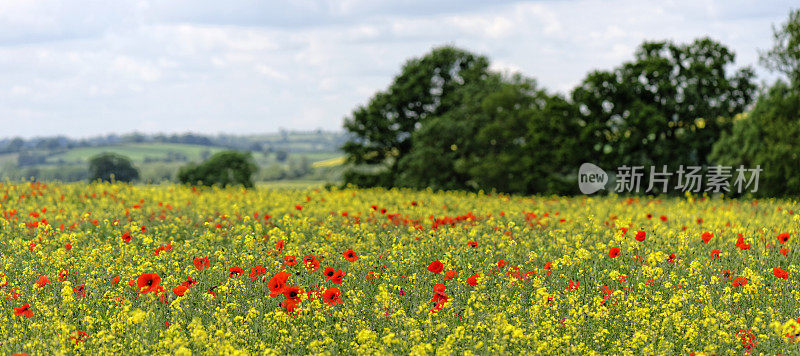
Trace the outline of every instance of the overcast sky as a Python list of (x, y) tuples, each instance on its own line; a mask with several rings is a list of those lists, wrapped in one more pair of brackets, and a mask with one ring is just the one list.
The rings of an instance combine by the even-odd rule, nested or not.
[(411, 0), (407, 1), (339, 0), (322, 1), (190, 0), (109, 1), (105, 0), (1, 0), (0, 5), (0, 137), (65, 135), (79, 137), (110, 133), (146, 132), (249, 133), (274, 132), (280, 128), (340, 130), (343, 118), (356, 106), (367, 102), (374, 92), (387, 87), (405, 59), (422, 55), (435, 46), (449, 43), (488, 56), (497, 70), (522, 72), (550, 90), (566, 93), (593, 69), (609, 69), (632, 57), (634, 49), (643, 40), (672, 39), (685, 42), (706, 34), (735, 50), (738, 65), (755, 65), (761, 81), (771, 78), (763, 68), (757, 67), (757, 51), (771, 45), (771, 25), (784, 22), (794, 1), (583, 1), (518, 1)]

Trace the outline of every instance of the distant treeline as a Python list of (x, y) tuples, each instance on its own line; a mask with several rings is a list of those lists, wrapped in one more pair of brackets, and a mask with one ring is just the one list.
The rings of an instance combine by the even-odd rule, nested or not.
[(715, 165), (762, 167), (757, 196), (800, 195), (800, 16), (800, 10), (794, 10), (785, 24), (774, 28), (774, 46), (761, 54), (761, 64), (781, 74), (781, 80), (759, 88), (752, 67), (732, 68), (736, 57), (728, 47), (707, 37), (686, 44), (669, 41), (642, 42), (632, 59), (609, 70), (592, 71), (567, 96), (543, 90), (532, 78), (491, 71), (489, 58), (450, 46), (437, 48), (424, 56), (407, 61), (388, 89), (376, 93), (366, 105), (356, 108), (344, 124), (351, 137), (343, 146), (350, 168), (344, 174), (344, 183), (371, 186), (497, 191), (524, 194), (577, 194), (577, 168), (586, 161), (615, 172), (620, 166), (668, 167), (672, 173), (681, 165), (709, 167)]
[[(86, 147), (97, 147), (136, 143), (162, 143), (185, 144), (224, 148), (235, 150), (255, 152), (301, 152), (336, 151), (345, 140), (345, 134), (338, 132), (330, 132), (321, 130), (311, 131), (290, 131), (282, 130), (276, 134), (254, 135), (205, 135), (193, 133), (173, 134), (153, 134), (133, 133), (120, 135), (116, 134), (79, 139), (71, 138), (65, 136), (26, 138), (17, 137), (7, 138), (0, 138), (0, 154), (34, 151), (55, 151)], [(306, 143), (308, 147), (301, 145)]]

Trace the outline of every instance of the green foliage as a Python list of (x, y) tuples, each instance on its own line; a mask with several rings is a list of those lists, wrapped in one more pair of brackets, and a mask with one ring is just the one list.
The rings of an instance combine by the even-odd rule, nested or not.
[(572, 94), (572, 99), (578, 107), (587, 132), (593, 156), (602, 166), (613, 167), (624, 165), (704, 165), (713, 144), (721, 133), (730, 130), (731, 118), (744, 111), (751, 102), (755, 88), (752, 69), (746, 67), (730, 74), (726, 68), (733, 64), (735, 56), (728, 48), (708, 38), (701, 38), (689, 44), (677, 44), (670, 42), (645, 42), (637, 50), (634, 61), (624, 63), (611, 71), (597, 71), (590, 74)]
[(787, 22), (778, 27), (773, 29), (774, 46), (768, 51), (761, 53), (761, 62), (767, 67), (771, 69), (782, 73), (787, 76), (791, 83), (796, 84), (800, 83), (800, 8), (790, 12)]
[(186, 184), (211, 186), (216, 185), (223, 187), (231, 185), (241, 185), (247, 188), (254, 187), (252, 177), (259, 167), (254, 163), (250, 153), (244, 153), (236, 151), (223, 151), (215, 154), (201, 164), (190, 164), (181, 168), (178, 173), (178, 180), (182, 183)]
[(94, 181), (96, 180), (109, 181), (131, 182), (139, 178), (139, 172), (127, 157), (113, 153), (106, 152), (92, 157), (89, 161), (89, 180)]
[(344, 128), (352, 135), (342, 147), (350, 164), (364, 166), (344, 173), (344, 182), (362, 185), (394, 186), (399, 176), (398, 163), (411, 151), (413, 134), (427, 118), (444, 114), (459, 103), (452, 97), (459, 87), (481, 80), (487, 75), (489, 62), (486, 58), (452, 47), (447, 46), (435, 49), (426, 56), (408, 61), (388, 89), (377, 93), (367, 105), (356, 108), (350, 117), (345, 120)]

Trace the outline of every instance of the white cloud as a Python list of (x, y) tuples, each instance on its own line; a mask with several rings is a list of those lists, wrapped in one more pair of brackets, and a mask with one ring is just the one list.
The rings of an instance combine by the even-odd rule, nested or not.
[(364, 0), (269, 2), (250, 0), (233, 0), (222, 3), (206, 0), (136, 1), (35, 1), (5, 0), (0, 3), (0, 136), (19, 135), (29, 136), (62, 134), (84, 136), (112, 132), (229, 132), (248, 133), (275, 130), (279, 127), (302, 129), (337, 129), (355, 106), (365, 103), (376, 91), (387, 86), (404, 61), (443, 44), (454, 44), (490, 57), (493, 69), (529, 75), (547, 89), (567, 92), (592, 69), (608, 69), (632, 57), (635, 47), (644, 40), (670, 39), (685, 41), (708, 34), (736, 51), (738, 65), (756, 65), (757, 49), (770, 45), (771, 24), (783, 21), (792, 3), (787, 1), (764, 3), (743, 0), (734, 2), (674, 0), (662, 2), (600, 1), (583, 0), (550, 2), (487, 2), (474, 0), (433, 2), (422, 0), (378, 2)]

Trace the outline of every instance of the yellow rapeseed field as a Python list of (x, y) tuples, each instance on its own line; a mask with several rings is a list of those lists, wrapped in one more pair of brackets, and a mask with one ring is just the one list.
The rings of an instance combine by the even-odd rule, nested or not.
[(585, 197), (511, 197), (503, 195), (378, 189), (288, 190), (201, 189), (175, 185), (139, 186), (120, 184), (52, 184), (0, 183), (0, 302), (0, 351), (4, 354), (343, 354), (691, 354), (798, 353), (800, 302), (797, 202), (782, 200), (735, 200), (719, 198)]

